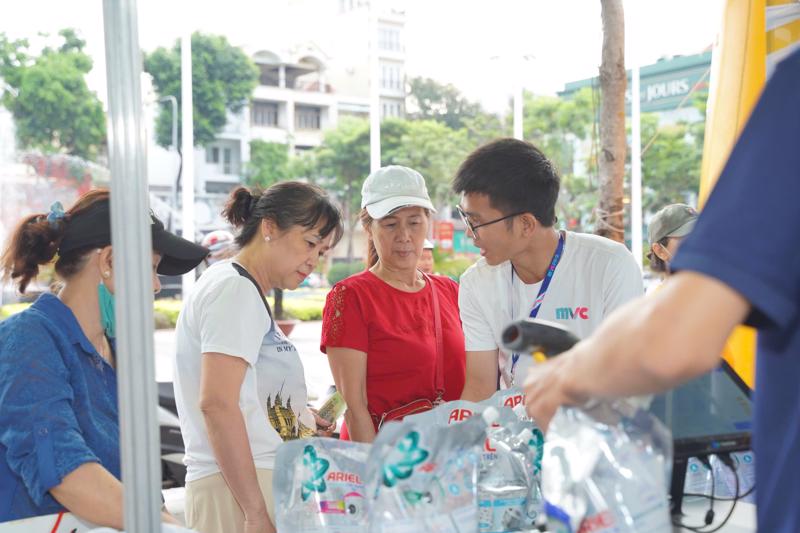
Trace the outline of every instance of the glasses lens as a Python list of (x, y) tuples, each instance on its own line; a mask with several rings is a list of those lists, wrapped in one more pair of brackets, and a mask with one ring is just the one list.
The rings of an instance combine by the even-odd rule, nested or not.
[(467, 228), (468, 228), (473, 235), (473, 238), (477, 238), (477, 233), (476, 229), (473, 225), (469, 220), (466, 214), (458, 204), (456, 207), (457, 212)]

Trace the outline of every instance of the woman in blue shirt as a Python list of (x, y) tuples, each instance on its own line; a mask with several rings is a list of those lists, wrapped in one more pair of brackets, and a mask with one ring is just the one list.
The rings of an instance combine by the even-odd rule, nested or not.
[[(116, 369), (114, 345), (114, 274), (112, 259), (109, 192), (98, 189), (85, 193), (66, 213), (57, 202), (48, 214), (28, 216), (14, 231), (3, 253), (1, 266), (5, 277), (13, 280), (22, 294), (41, 267), (55, 260), (55, 272), (64, 284), (58, 294), (42, 294), (30, 308), (0, 323), (0, 522), (66, 511), (98, 525), (123, 528), (123, 505), (120, 464)], [(168, 233), (154, 216), (151, 223), (153, 248), (152, 261), (154, 293), (161, 289), (157, 274), (176, 275), (190, 271), (207, 255), (206, 249)]]

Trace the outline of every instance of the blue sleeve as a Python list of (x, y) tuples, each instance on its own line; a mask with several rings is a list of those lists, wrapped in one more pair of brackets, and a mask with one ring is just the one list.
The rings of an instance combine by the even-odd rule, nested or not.
[[(786, 327), (798, 312), (798, 291), (800, 282), (800, 135), (800, 56), (797, 52), (780, 65), (767, 85), (736, 145), (692, 233), (682, 244), (672, 265), (674, 270), (691, 270), (716, 278), (744, 296), (751, 303), (751, 313), (746, 322), (759, 328)], [(710, 305), (709, 313), (715, 312)]]
[(82, 464), (100, 461), (85, 442), (72, 407), (73, 393), (62, 352), (52, 333), (37, 320), (19, 316), (5, 333), (0, 345), (0, 443), (7, 449), (6, 458), (10, 470), (20, 477), (31, 497), (37, 505), (43, 505), (45, 496), (50, 489), (60, 484), (64, 477)]

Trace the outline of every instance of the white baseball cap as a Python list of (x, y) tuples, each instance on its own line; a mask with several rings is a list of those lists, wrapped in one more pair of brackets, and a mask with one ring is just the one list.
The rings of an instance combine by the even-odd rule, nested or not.
[(396, 209), (409, 206), (418, 206), (436, 212), (430, 199), (424, 179), (420, 173), (410, 168), (396, 165), (391, 165), (377, 169), (366, 178), (362, 187), (362, 198), (361, 207), (366, 208), (369, 215), (374, 219), (379, 219), (383, 218)]

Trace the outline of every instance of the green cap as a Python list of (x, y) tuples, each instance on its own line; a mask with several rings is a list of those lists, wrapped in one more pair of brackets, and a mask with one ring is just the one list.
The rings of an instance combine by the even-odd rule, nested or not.
[(683, 237), (689, 234), (694, 227), (698, 214), (694, 208), (684, 204), (671, 204), (658, 211), (652, 218), (648, 226), (648, 238), (651, 245), (666, 237)]

